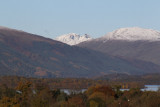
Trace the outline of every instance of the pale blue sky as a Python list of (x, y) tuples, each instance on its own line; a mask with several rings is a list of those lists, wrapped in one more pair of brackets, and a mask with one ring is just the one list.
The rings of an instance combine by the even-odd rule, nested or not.
[(107, 33), (119, 28), (124, 27), (140, 27), (153, 29), (160, 30), (160, 0), (0, 0), (0, 25), (21, 30), (51, 38), (55, 38), (57, 36), (68, 33), (72, 33), (84, 34), (86, 33), (94, 37), (98, 37), (102, 36)]

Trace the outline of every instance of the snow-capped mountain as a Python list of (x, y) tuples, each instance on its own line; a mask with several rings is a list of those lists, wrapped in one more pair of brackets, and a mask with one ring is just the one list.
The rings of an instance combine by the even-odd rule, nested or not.
[(139, 28), (140, 27), (131, 27), (129, 28), (121, 28), (112, 32), (109, 33), (102, 37), (88, 41), (78, 44), (78, 46), (87, 48), (102, 52), (108, 54), (120, 57), (135, 59), (151, 62), (155, 64), (156, 64), (160, 65), (160, 32), (155, 30)]
[(135, 41), (139, 40), (148, 41), (160, 41), (160, 32), (155, 30), (150, 29), (146, 29), (137, 27), (131, 27), (129, 28), (121, 28), (112, 32), (111, 32), (107, 34), (100, 39), (105, 40), (120, 40)]
[(67, 44), (71, 45), (75, 45), (85, 41), (92, 40), (92, 38), (88, 35), (87, 34), (83, 35), (82, 36), (75, 33), (68, 33), (70, 34), (65, 34), (60, 36), (55, 39), (55, 40), (60, 41)]

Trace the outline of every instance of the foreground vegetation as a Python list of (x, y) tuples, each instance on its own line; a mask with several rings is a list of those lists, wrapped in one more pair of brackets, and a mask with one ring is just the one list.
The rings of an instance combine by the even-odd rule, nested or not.
[(160, 92), (143, 92), (139, 90), (141, 89), (135, 88), (128, 90), (130, 91), (125, 91), (123, 92), (119, 90), (120, 86), (111, 87), (109, 86), (103, 86), (99, 85), (88, 88), (86, 92), (77, 94), (73, 93), (69, 95), (65, 94), (67, 93), (62, 92), (58, 89), (54, 89), (54, 90), (50, 89), (47, 85), (37, 84), (33, 89), (32, 83), (28, 81), (24, 83), (20, 82), (16, 88), (9, 88), (5, 85), (1, 86), (0, 91), (0, 107), (159, 107), (160, 105)]
[[(110, 80), (110, 83), (104, 80), (105, 81), (86, 79), (53, 79), (37, 79), (33, 78), (13, 77), (0, 77), (0, 107), (160, 107), (160, 92), (142, 91), (138, 87), (137, 89), (138, 84), (134, 83), (129, 86), (133, 86), (136, 85), (136, 87), (132, 87), (129, 91), (123, 91), (125, 92), (120, 91), (120, 88), (123, 88), (121, 84), (117, 82), (111, 82)], [(70, 90), (72, 85), (72, 89), (78, 89), (87, 88), (87, 90), (83, 93), (74, 93), (74, 92), (69, 95), (68, 95), (59, 89), (66, 88), (70, 88)]]

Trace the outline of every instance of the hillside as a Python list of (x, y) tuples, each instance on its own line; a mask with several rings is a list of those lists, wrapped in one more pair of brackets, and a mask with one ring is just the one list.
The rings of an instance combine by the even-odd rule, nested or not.
[(152, 72), (159, 72), (160, 70), (160, 66), (157, 65), (152, 63), (143, 61), (135, 60), (128, 60), (121, 58), (115, 57), (95, 51), (78, 47), (76, 46), (70, 46), (57, 41), (40, 36), (28, 33), (25, 32), (2, 27), (0, 30), (0, 75), (14, 75), (30, 77), (91, 77), (116, 72), (120, 73), (133, 74), (142, 74)]

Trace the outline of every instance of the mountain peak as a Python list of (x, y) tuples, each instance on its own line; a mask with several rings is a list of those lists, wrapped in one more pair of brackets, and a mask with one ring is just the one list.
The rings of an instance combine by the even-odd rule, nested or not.
[(2, 26), (0, 26), (0, 30), (1, 30), (14, 31), (23, 32), (25, 31), (14, 29)]
[(3, 26), (0, 26), (0, 29), (11, 29)]
[(83, 35), (79, 35), (75, 33), (68, 33), (70, 34), (65, 34), (60, 36), (55, 39), (55, 40), (60, 41), (67, 44), (71, 45), (75, 45), (85, 41), (91, 40), (92, 38), (87, 34)]
[(146, 29), (138, 27), (130, 27), (128, 28), (121, 28), (112, 32), (109, 33), (102, 37), (104, 40), (104, 38), (108, 40), (120, 40), (135, 41), (139, 40), (148, 41), (160, 41), (160, 32), (159, 32), (155, 30), (150, 29)]

